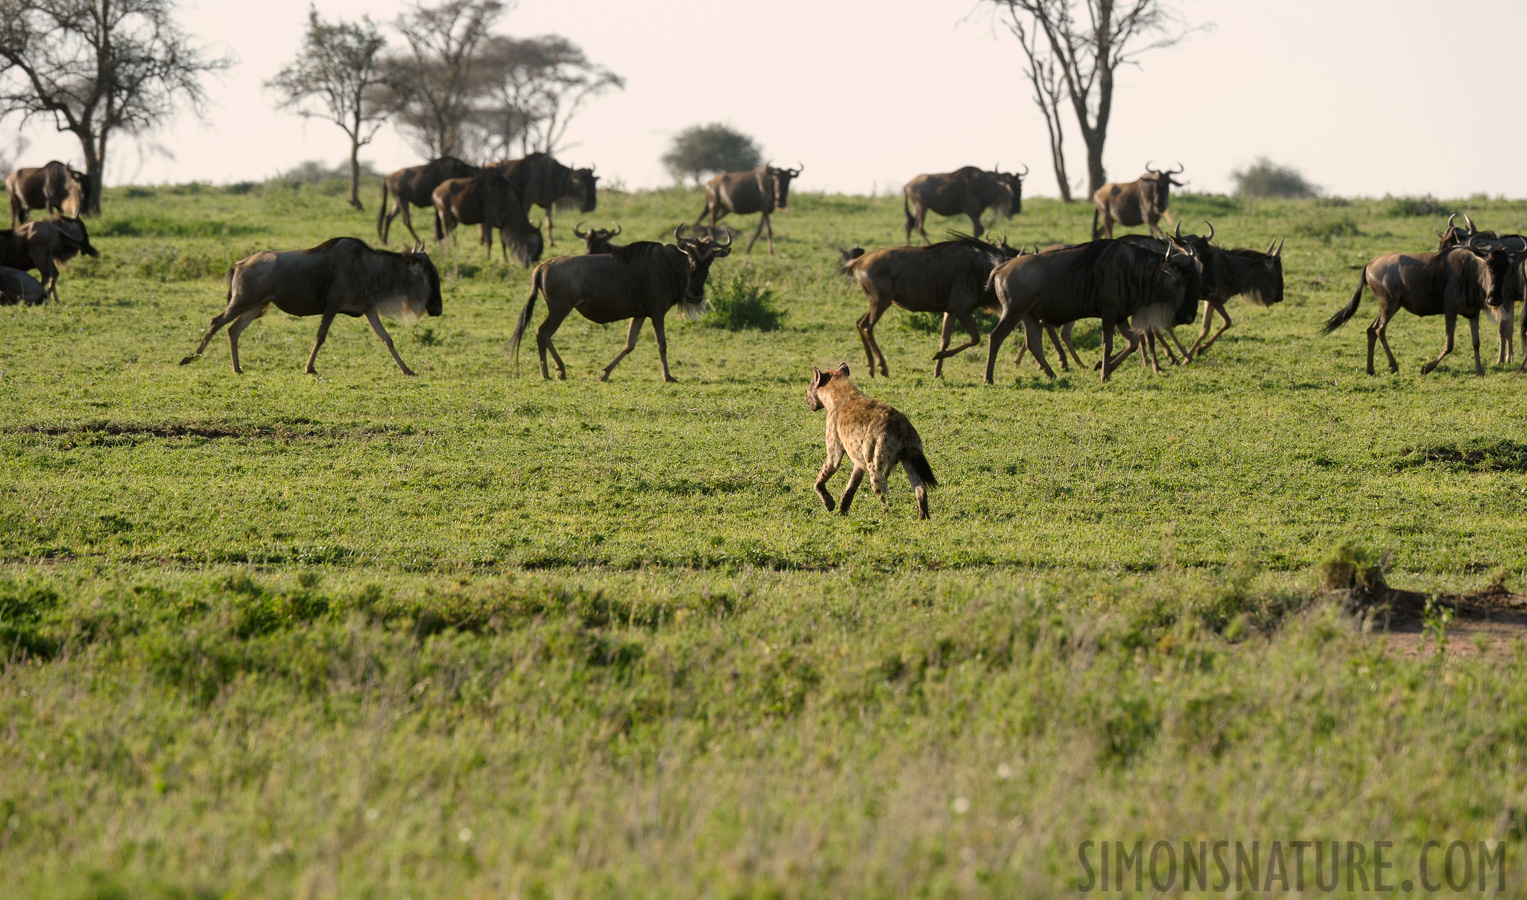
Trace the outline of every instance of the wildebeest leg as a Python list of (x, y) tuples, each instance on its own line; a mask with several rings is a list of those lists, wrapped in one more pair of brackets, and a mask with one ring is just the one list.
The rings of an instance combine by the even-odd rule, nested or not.
[(1476, 371), (1476, 375), (1483, 376), (1485, 372), (1481, 359), (1480, 354), (1479, 319), (1477, 315), (1469, 319)]
[[(1069, 372), (1070, 367), (1067, 360), (1066, 353), (1062, 343), (1062, 339), (1053, 326), (1048, 323), (1041, 323), (1045, 333), (1049, 336), (1052, 345), (1057, 352), (1062, 369)], [(1015, 367), (1019, 366), (1027, 351), (1027, 340), (1020, 343), (1015, 359)], [(1068, 331), (1073, 323), (1068, 323), (1062, 327)]]
[[(936, 371), (936, 376), (941, 378), (941, 367), (943, 359), (952, 357), (965, 350), (979, 345), (981, 339), (977, 325), (970, 311), (950, 312), (946, 311), (945, 315), (940, 349), (934, 358), (939, 361)], [(954, 322), (956, 317), (970, 336), (970, 340), (952, 349), (947, 349)]]
[(365, 315), (367, 320), (376, 334), (382, 341), (405, 376), (415, 376), (414, 372), (408, 368), (396, 350), (393, 341), (381, 322), (379, 315), (375, 307), (367, 308)]
[(1002, 344), (1008, 335), (1021, 321), (1022, 317), (1014, 308), (1004, 306), (999, 320), (988, 337), (988, 358), (984, 380), (986, 384), (994, 383), (994, 374), (995, 362)]
[(551, 303), (549, 298), (547, 316), (537, 332), (537, 344), (543, 379), (550, 379), (547, 367), (547, 356), (549, 352), (555, 362), (559, 380), (566, 380), (565, 365), (554, 347), (552, 338), (562, 322), (572, 312), (572, 307), (559, 308)]
[(613, 370), (620, 361), (633, 350), (636, 345), (642, 325), (645, 323), (645, 317), (634, 317), (631, 321), (625, 346), (615, 358), (603, 369), (600, 378), (601, 382), (607, 380)]
[(555, 243), (553, 229), (552, 206), (544, 207), (545, 212), (546, 234), (548, 246), (554, 247)]
[(909, 461), (903, 460), (901, 464), (914, 491), (918, 506), (920, 519), (929, 519), (926, 486)]
[(1057, 377), (1045, 358), (1043, 351), (1043, 332), (1039, 322), (1029, 316), (1024, 316), (1022, 320), (1025, 328), (1025, 338), (1028, 349), (1034, 356), (1036, 362), (1047, 377), (1051, 379)]
[(237, 374), (242, 374), (238, 352), (238, 343), (241, 333), (255, 320), (264, 314), (266, 306), (262, 305), (256, 308), (245, 311), (236, 318), (229, 327), (228, 335), (230, 343), (230, 351), (233, 371)]
[(1368, 355), (1367, 374), (1374, 375), (1373, 363), (1375, 342), (1382, 344), (1388, 358), (1391, 373), (1399, 373), (1399, 366), (1387, 341), (1387, 325), (1392, 313), (1387, 303), (1381, 301), (1379, 314), (1368, 330)]
[(664, 381), (670, 383), (676, 383), (677, 379), (670, 374), (666, 354), (666, 339), (664, 317), (660, 315), (653, 318), (653, 324)]
[[(768, 214), (762, 214), (758, 227), (748, 245), (746, 252), (750, 254), (755, 243), (758, 238), (763, 232), (765, 226), (768, 222)], [(769, 242), (771, 256), (773, 252), (772, 241), (772, 230), (771, 228)]]
[(1510, 363), (1514, 354), (1513, 339), (1513, 327), (1514, 313), (1513, 304), (1509, 301), (1502, 304), (1498, 309), (1498, 329), (1500, 342), (1497, 361), (1496, 365), (1506, 365)]
[(865, 474), (866, 470), (860, 467), (856, 463), (839, 502), (839, 511), (841, 515), (848, 515), (852, 500)]
[(411, 213), (410, 209), (411, 203), (400, 196), (399, 198), (398, 209), (401, 213), (403, 221), (413, 239), (415, 244), (422, 243), (419, 238), (411, 223)]
[[(1206, 300), (1207, 307), (1205, 311), (1202, 329), (1198, 337), (1187, 352), (1189, 358), (1204, 352), (1233, 324), (1225, 306)], [(1205, 340), (1211, 328), (1213, 318), (1215, 314), (1219, 315), (1223, 321), (1222, 325), (1212, 336)]]
[(829, 512), (833, 511), (836, 505), (834, 499), (826, 489), (825, 485), (840, 467), (844, 454), (844, 450), (835, 433), (827, 437), (827, 455), (814, 486), (816, 492)]
[(972, 236), (978, 238), (983, 234), (984, 230), (983, 226), (980, 220), (980, 211), (967, 213), (972, 223)]
[(1455, 342), (1456, 314), (1450, 312), (1444, 314), (1445, 328), (1445, 342), (1443, 350), (1436, 359), (1424, 365), (1421, 369), (1421, 374), (1427, 374), (1434, 370), (1441, 361), (1453, 351)]
[(870, 376), (874, 377), (877, 358), (881, 376), (888, 377), (888, 367), (884, 356), (874, 336), (875, 325), (889, 307), (889, 304), (881, 304), (878, 299), (872, 301), (869, 309), (857, 324), (867, 353)]
[(1180, 361), (1172, 352), (1171, 347), (1163, 340), (1162, 347), (1168, 355), (1170, 361), (1175, 365), (1185, 365), (1190, 361), (1186, 350), (1177, 338), (1173, 328), (1158, 329), (1158, 337), (1163, 337), (1170, 340), (1171, 344), (1175, 344), (1178, 351), (1183, 355)]
[[(1103, 353), (1100, 366), (1102, 382), (1106, 383), (1114, 366), (1111, 360), (1113, 337), (1115, 325), (1112, 319), (1103, 319), (1102, 323), (1103, 339)], [(1127, 356), (1127, 352), (1119, 354), (1121, 358)], [(1133, 350), (1133, 342), (1129, 349)]]
[(179, 365), (186, 365), (201, 357), (207, 345), (218, 330), (228, 322), (237, 317), (231, 309), (215, 315), (211, 320), (194, 352), (181, 360)]
[(325, 341), (330, 327), (335, 317), (335, 313), (325, 312), (322, 316), (317, 336), (305, 369), (305, 374), (317, 374), (315, 363), (319, 350)]

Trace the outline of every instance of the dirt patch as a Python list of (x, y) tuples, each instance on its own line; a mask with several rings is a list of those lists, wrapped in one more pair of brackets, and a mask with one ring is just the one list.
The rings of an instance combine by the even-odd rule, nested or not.
[(44, 436), (65, 439), (60, 449), (69, 450), (77, 447), (138, 443), (149, 440), (190, 438), (203, 440), (258, 439), (288, 442), (323, 440), (367, 440), (428, 434), (409, 425), (373, 424), (357, 426), (329, 426), (306, 421), (297, 423), (253, 424), (90, 422), (70, 425), (32, 424), (0, 428), (0, 433)]
[(1508, 440), (1475, 440), (1458, 443), (1448, 443), (1427, 447), (1405, 448), (1395, 464), (1396, 471), (1425, 466), (1430, 466), (1456, 472), (1492, 472), (1527, 473), (1527, 443)]
[[(1445, 624), (1445, 652), (1452, 657), (1514, 656), (1527, 637), (1527, 594), (1515, 594), (1499, 584), (1473, 594), (1429, 594), (1386, 587), (1353, 595), (1353, 602), (1359, 609), (1375, 611), (1375, 626), (1390, 649), (1399, 655), (1413, 657), (1434, 655), (1438, 649), (1437, 628), (1444, 610), (1452, 613), (1452, 619)], [(1434, 604), (1428, 611), (1428, 600)]]

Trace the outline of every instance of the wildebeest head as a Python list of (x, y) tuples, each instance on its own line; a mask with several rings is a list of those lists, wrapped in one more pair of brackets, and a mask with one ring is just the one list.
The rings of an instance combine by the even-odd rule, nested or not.
[(597, 203), (597, 184), (598, 176), (594, 174), (594, 166), (568, 170), (567, 181), (572, 189), (569, 195), (558, 202), (558, 207), (567, 208), (576, 206), (580, 212), (587, 213), (595, 210)]
[(1262, 270), (1249, 279), (1242, 292), (1247, 299), (1259, 305), (1266, 306), (1282, 302), (1283, 298), (1283, 273), (1281, 255), (1284, 240), (1280, 238), (1274, 243), (1270, 243), (1265, 255)]
[(401, 254), (410, 272), (422, 278), (426, 292), (425, 308), (428, 315), (433, 317), (442, 315), (443, 307), (439, 275), (433, 262), (421, 243)]
[(1455, 225), (1454, 221), (1459, 214), (1451, 214), (1443, 231), (1437, 233), (1439, 239), (1438, 250), (1444, 250), (1450, 247), (1465, 244), (1473, 235), (1492, 235), (1488, 232), (1481, 232), (1476, 228), (1467, 214), (1463, 214), (1466, 225)]
[(675, 229), (674, 235), (679, 249), (688, 260), (690, 271), (680, 311), (692, 318), (704, 310), (705, 301), (704, 288), (712, 264), (715, 259), (729, 255), (731, 251), (730, 240), (724, 244), (720, 244), (710, 237), (692, 238), (683, 236), (686, 226), (682, 225)]
[(1163, 259), (1163, 268), (1180, 286), (1181, 294), (1174, 308), (1173, 325), (1189, 325), (1195, 320), (1202, 291), (1203, 266), (1196, 249), (1189, 243), (1174, 237), (1165, 241), (1166, 250)]
[(819, 390), (827, 386), (834, 377), (849, 378), (849, 365), (843, 361), (835, 370), (824, 371), (813, 365), (812, 377), (808, 387), (806, 398), (808, 408), (814, 411), (818, 411), (824, 408), (825, 404), (819, 396)]
[(1165, 210), (1169, 206), (1170, 192), (1170, 186), (1183, 186), (1182, 182), (1176, 180), (1171, 176), (1182, 173), (1183, 168), (1180, 162), (1177, 168), (1172, 170), (1154, 170), (1148, 161), (1146, 168), (1146, 174), (1139, 178), (1143, 188), (1151, 191), (1152, 205), (1156, 210)]
[(1515, 235), (1513, 240), (1487, 239), (1476, 233), (1468, 238), (1464, 246), (1482, 260), (1489, 274), (1491, 283), (1485, 300), (1491, 307), (1499, 307), (1506, 298), (1504, 288), (1514, 255), (1513, 251), (1519, 253), (1527, 250), (1527, 240)]
[[(90, 244), (87, 228), (79, 216), (73, 217), (61, 216), (53, 223), (58, 227), (59, 231), (78, 245), (77, 251), (94, 258), (99, 258), (99, 251)], [(66, 261), (75, 255), (76, 247), (72, 246), (61, 246), (55, 258), (61, 261)]]
[(1023, 173), (1003, 173), (998, 169), (994, 169), (993, 174), (999, 182), (1008, 187), (1012, 194), (1013, 198), (1009, 214), (1020, 214), (1022, 210), (1022, 179), (1027, 176), (1029, 169), (1025, 165)]
[(615, 248), (612, 243), (612, 238), (619, 235), (623, 229), (618, 223), (612, 222), (613, 229), (592, 228), (586, 231), (581, 230), (583, 223), (579, 222), (573, 229), (574, 235), (584, 241), (586, 245), (586, 252), (590, 254), (606, 254), (612, 252)]
[(783, 211), (787, 209), (789, 192), (791, 181), (803, 171), (803, 166), (799, 164), (796, 168), (781, 168), (770, 165), (766, 166), (768, 181), (772, 189), (774, 204), (775, 208)]

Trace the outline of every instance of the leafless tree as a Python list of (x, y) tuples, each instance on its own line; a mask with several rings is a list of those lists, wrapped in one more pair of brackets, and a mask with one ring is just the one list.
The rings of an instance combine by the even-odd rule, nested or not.
[(34, 117), (50, 117), (58, 131), (73, 133), (81, 143), (88, 181), (86, 210), (99, 213), (101, 179), (112, 138), (119, 133), (137, 135), (152, 131), (172, 115), (181, 100), (201, 116), (206, 101), (200, 78), (206, 73), (225, 69), (233, 62), (226, 58), (209, 58), (193, 46), (172, 20), (173, 0), (0, 0), (0, 118), (17, 113), (23, 123)]
[(1063, 196), (1069, 199), (1069, 186), (1065, 180), (1060, 135), (1060, 84), (1072, 108), (1088, 155), (1089, 196), (1106, 182), (1103, 151), (1112, 110), (1115, 73), (1120, 65), (1137, 64), (1140, 56), (1149, 51), (1173, 46), (1197, 28), (1187, 28), (1175, 11), (1159, 0), (1006, 0), (984, 0), (998, 7), (1004, 22), (1023, 47), (1029, 68), (1028, 73), (1051, 133), (1052, 156), (1060, 160), (1057, 170)]
[(379, 94), (384, 88), (380, 54), (386, 43), (375, 25), (364, 15), (359, 23), (338, 21), (331, 23), (321, 20), (315, 7), (311, 8), (308, 28), (298, 56), (265, 85), (283, 95), (279, 108), (295, 108), (303, 118), (321, 118), (340, 126), (350, 139), (350, 204), (357, 209), (364, 209), (358, 195), (359, 149), (370, 142), (388, 113)]
[(388, 77), (395, 99), (397, 124), (420, 151), (431, 158), (463, 155), (474, 149), (474, 107), (482, 89), (479, 48), (507, 7), (499, 0), (448, 0), (430, 8), (417, 3), (394, 22), (407, 44), (407, 50), (389, 60)]
[(575, 115), (587, 100), (612, 88), (624, 89), (624, 79), (607, 69), (590, 61), (580, 47), (558, 34), (521, 39), (495, 36), (484, 43), (483, 60), (486, 81), (485, 112), (494, 125), (488, 139), (492, 150), (503, 155), (512, 154), (512, 144), (517, 141), (521, 157), (535, 151), (556, 154)]

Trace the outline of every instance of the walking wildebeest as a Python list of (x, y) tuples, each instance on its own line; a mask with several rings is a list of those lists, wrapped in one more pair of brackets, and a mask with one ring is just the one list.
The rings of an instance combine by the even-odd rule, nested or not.
[(480, 241), (484, 244), (491, 260), (492, 230), (497, 227), (505, 262), (511, 245), (517, 260), (528, 268), (540, 260), (543, 249), (543, 239), (539, 230), (532, 225), (516, 192), (498, 170), (485, 168), (472, 177), (445, 180), (433, 190), (432, 199), (435, 210), (436, 239), (443, 242), (453, 233), (457, 223), (480, 226)]
[[(1027, 348), (1047, 377), (1055, 377), (1043, 355), (1041, 332), (1043, 325), (1059, 325), (1085, 318), (1101, 318), (1103, 329), (1102, 379), (1105, 383), (1118, 364), (1152, 329), (1178, 322), (1191, 322), (1197, 311), (1201, 266), (1191, 250), (1168, 239), (1166, 254), (1126, 241), (1096, 241), (1076, 247), (1019, 256), (997, 265), (989, 277), (1002, 313), (989, 338), (986, 382), (992, 384), (996, 358), (1003, 340), (1021, 322), (1025, 327)], [(1134, 331), (1124, 331), (1130, 346), (1116, 357), (1112, 350), (1114, 329), (1129, 320)]]
[(705, 184), (706, 208), (694, 222), (696, 226), (709, 215), (709, 227), (715, 229), (718, 219), (729, 213), (743, 214), (762, 213), (760, 223), (746, 249), (749, 254), (758, 237), (767, 227), (769, 251), (773, 256), (771, 213), (776, 209), (786, 211), (788, 207), (788, 196), (791, 181), (804, 170), (800, 164), (795, 169), (773, 167), (767, 163), (756, 168), (742, 172), (724, 173), (713, 177)]
[[(410, 206), (433, 207), (433, 192), (443, 182), (449, 179), (470, 177), (478, 172), (479, 168), (454, 157), (446, 156), (423, 165), (400, 169), (388, 175), (383, 181), (382, 196), (377, 219), (377, 232), (380, 241), (385, 245), (394, 219), (401, 213), (405, 225), (417, 245), (420, 240), (411, 223)], [(394, 202), (394, 208), (388, 213), (389, 196)]]
[(38, 270), (41, 281), (55, 302), (60, 301), (56, 286), (59, 273), (58, 263), (67, 262), (80, 253), (99, 258), (99, 252), (90, 244), (87, 229), (80, 218), (59, 218), (52, 220), (28, 221), (10, 230), (0, 230), (0, 265), (25, 271)]
[(814, 366), (807, 394), (807, 406), (814, 411), (826, 409), (826, 458), (813, 487), (830, 513), (835, 502), (824, 486), (840, 466), (845, 453), (854, 465), (839, 504), (839, 513), (847, 516), (855, 493), (866, 473), (870, 477), (872, 489), (887, 507), (887, 476), (899, 462), (914, 490), (921, 520), (929, 518), (926, 490), (938, 484), (926, 458), (920, 437), (906, 416), (886, 403), (867, 397), (850, 382), (848, 365), (845, 361), (835, 370), (825, 372)]
[[(1157, 223), (1168, 210), (1171, 186), (1184, 184), (1170, 177), (1183, 171), (1181, 164), (1174, 170), (1154, 170), (1147, 162), (1145, 175), (1135, 181), (1127, 183), (1106, 183), (1095, 192), (1092, 199), (1095, 207), (1091, 239), (1096, 240), (1106, 232), (1106, 237), (1112, 239), (1114, 222), (1127, 226), (1147, 225), (1152, 236), (1160, 236), (1162, 232)], [(1099, 215), (1103, 218), (1103, 233), (1099, 228)]]
[(550, 246), (555, 246), (553, 231), (552, 209), (560, 204), (574, 203), (583, 214), (594, 211), (597, 204), (597, 179), (593, 168), (574, 169), (564, 165), (545, 152), (533, 152), (522, 159), (501, 161), (488, 166), (502, 172), (520, 198), (527, 218), (532, 205), (540, 205), (545, 212), (546, 236)]
[(1379, 303), (1379, 314), (1367, 330), (1368, 340), (1367, 374), (1374, 375), (1374, 344), (1382, 342), (1392, 374), (1400, 368), (1388, 344), (1386, 331), (1389, 320), (1401, 308), (1419, 316), (1444, 315), (1446, 336), (1444, 348), (1437, 358), (1421, 367), (1421, 374), (1430, 373), (1453, 349), (1457, 316), (1469, 319), (1477, 375), (1485, 375), (1479, 353), (1478, 314), (1485, 309), (1496, 310), (1501, 302), (1500, 289), (1510, 262), (1508, 253), (1499, 248), (1487, 249), (1471, 238), (1469, 243), (1439, 251), (1414, 254), (1388, 254), (1374, 258), (1364, 267), (1359, 283), (1348, 305), (1331, 316), (1323, 328), (1325, 335), (1334, 332), (1356, 314), (1365, 286), (1372, 291)]
[(585, 242), (587, 254), (609, 254), (620, 248), (612, 242), (612, 238), (619, 235), (623, 229), (618, 223), (612, 222), (614, 229), (606, 229), (592, 228), (585, 232), (581, 230), (583, 222), (579, 222), (573, 229), (574, 235)]
[(973, 166), (966, 166), (950, 173), (920, 174), (904, 186), (904, 207), (906, 242), (910, 246), (912, 229), (917, 228), (925, 245), (931, 243), (923, 226), (927, 210), (943, 216), (966, 215), (971, 219), (973, 236), (979, 238), (985, 230), (979, 218), (989, 207), (999, 219), (1021, 212), (1021, 180), (1029, 173), (1026, 165), (1023, 173), (1003, 173), (999, 170), (985, 171)]
[(6, 177), (5, 184), (9, 197), (12, 228), (28, 220), (28, 210), (43, 209), (61, 216), (78, 217), (86, 207), (86, 192), (89, 182), (86, 174), (55, 160), (41, 167), (16, 169)]
[[(934, 356), (936, 377), (942, 377), (942, 361), (980, 343), (981, 337), (972, 313), (994, 301), (985, 289), (994, 263), (985, 250), (1004, 258), (1015, 255), (1005, 244), (995, 245), (964, 237), (924, 247), (889, 247), (865, 252), (856, 248), (843, 252), (842, 271), (862, 289), (870, 301), (866, 313), (855, 322), (867, 359), (872, 378), (878, 363), (881, 376), (888, 376), (887, 362), (874, 336), (875, 325), (893, 304), (914, 312), (942, 312), (943, 320), (939, 349)], [(965, 328), (971, 339), (950, 350), (949, 344), (956, 321)]]
[(22, 303), (29, 306), (41, 304), (47, 298), (47, 292), (41, 282), (31, 276), (28, 272), (8, 267), (0, 267), (0, 305), (11, 305)]
[(591, 321), (603, 324), (631, 318), (625, 347), (602, 371), (600, 381), (606, 380), (619, 362), (634, 349), (645, 318), (652, 318), (664, 381), (674, 382), (667, 363), (664, 317), (675, 304), (691, 319), (705, 310), (704, 286), (713, 260), (730, 254), (730, 245), (719, 245), (708, 238), (685, 238), (682, 225), (675, 229), (676, 246), (647, 241), (636, 242), (609, 254), (559, 257), (540, 264), (532, 274), (532, 288), (510, 342), (518, 369), (518, 350), (538, 295), (545, 295), (548, 313), (537, 333), (537, 345), (543, 378), (549, 379), (547, 353), (554, 359), (560, 380), (565, 380), (566, 368), (551, 339), (564, 319), (575, 309)]
[[(1508, 364), (1514, 354), (1513, 329), (1514, 308), (1517, 301), (1527, 299), (1527, 274), (1523, 270), (1523, 262), (1527, 257), (1527, 238), (1522, 235), (1497, 235), (1494, 231), (1479, 231), (1467, 214), (1462, 214), (1466, 224), (1462, 226), (1453, 225), (1456, 214), (1451, 215), (1443, 231), (1438, 233), (1440, 250), (1474, 242), (1478, 248), (1501, 249), (1511, 255), (1511, 262), (1507, 270), (1504, 283), (1499, 287), (1500, 305), (1492, 311), (1498, 322), (1499, 340), (1497, 364)], [(1527, 318), (1523, 319), (1523, 331), (1527, 334)]]
[(271, 304), (287, 314), (300, 317), (318, 315), (322, 317), (315, 342), (304, 371), (316, 375), (315, 360), (336, 315), (364, 316), (406, 376), (415, 375), (401, 359), (379, 316), (384, 315), (408, 323), (424, 316), (441, 316), (442, 304), (439, 276), (432, 261), (419, 245), (402, 253), (374, 249), (356, 237), (336, 237), (310, 249), (260, 252), (238, 261), (229, 269), (226, 310), (213, 317), (195, 351), (181, 360), (183, 366), (200, 357), (216, 331), (227, 323), (233, 371), (242, 374), (238, 353), (239, 334), (252, 322), (263, 315)]

